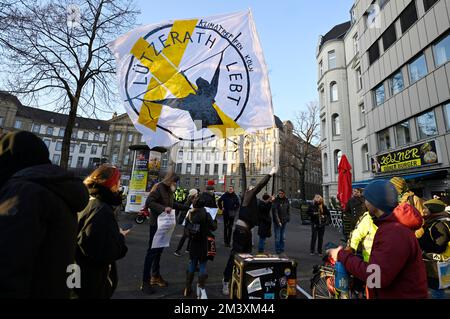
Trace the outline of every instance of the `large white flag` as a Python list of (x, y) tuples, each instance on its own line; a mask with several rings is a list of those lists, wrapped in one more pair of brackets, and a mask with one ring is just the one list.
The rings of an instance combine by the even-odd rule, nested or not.
[(169, 146), (181, 140), (202, 141), (255, 131), (275, 126), (267, 71), (261, 47), (250, 11), (186, 20), (176, 20), (158, 24), (142, 26), (120, 37), (109, 45), (116, 58), (120, 93), (128, 114), (138, 131), (142, 133), (149, 146)]

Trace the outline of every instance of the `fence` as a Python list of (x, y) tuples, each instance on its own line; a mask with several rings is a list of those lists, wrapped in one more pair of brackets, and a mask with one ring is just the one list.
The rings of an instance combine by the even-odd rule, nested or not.
[(342, 210), (330, 210), (331, 220), (331, 225), (336, 228), (338, 229), (342, 229), (343, 225), (342, 218)]

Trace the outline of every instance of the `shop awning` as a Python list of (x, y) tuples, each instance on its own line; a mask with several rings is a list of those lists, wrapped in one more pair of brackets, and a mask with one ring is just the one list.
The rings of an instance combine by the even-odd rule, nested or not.
[[(425, 179), (440, 176), (444, 179), (448, 172), (447, 170), (439, 170), (437, 171), (433, 171), (423, 172), (411, 174), (401, 175), (402, 174), (397, 174), (394, 176), (399, 176), (405, 179), (405, 180), (409, 180), (421, 178)], [(383, 176), (381, 177), (368, 180), (359, 181), (352, 183), (352, 187), (355, 188), (364, 188), (371, 182), (375, 180), (387, 180), (391, 179), (394, 175), (392, 176)]]

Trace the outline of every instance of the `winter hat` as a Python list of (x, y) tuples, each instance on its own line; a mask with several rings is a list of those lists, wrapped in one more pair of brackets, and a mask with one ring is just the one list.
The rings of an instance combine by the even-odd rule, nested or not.
[(367, 201), (380, 210), (389, 215), (395, 208), (398, 204), (398, 193), (396, 189), (392, 183), (388, 181), (384, 180), (377, 180), (372, 182), (365, 188), (364, 192), (364, 196)]
[(32, 133), (24, 131), (12, 132), (0, 135), (0, 186), (4, 183), (17, 172), (28, 167), (36, 166), (37, 165), (50, 164), (48, 148), (42, 140)]
[(102, 183), (99, 184), (107, 188), (111, 188), (116, 185), (117, 185), (120, 179), (121, 175), (119, 170), (117, 167), (113, 167), (113, 173), (111, 177), (106, 180)]
[(207, 183), (207, 185), (206, 190), (211, 191), (215, 190), (214, 189), (215, 182), (213, 180), (209, 180)]
[(390, 181), (394, 186), (399, 194), (401, 194), (405, 193), (408, 189), (408, 187), (406, 181), (401, 177), (393, 177)]
[(84, 180), (84, 184), (89, 188), (96, 188), (97, 185), (103, 186), (105, 188), (110, 189), (114, 186), (118, 184), (121, 175), (119, 169), (112, 165), (107, 164), (103, 164), (96, 169)]
[(198, 194), (198, 190), (196, 189), (191, 189), (189, 192), (189, 196), (192, 197)]
[(446, 208), (446, 204), (440, 200), (436, 199), (432, 199), (425, 202), (424, 204), (432, 214), (435, 213), (439, 213), (444, 212)]

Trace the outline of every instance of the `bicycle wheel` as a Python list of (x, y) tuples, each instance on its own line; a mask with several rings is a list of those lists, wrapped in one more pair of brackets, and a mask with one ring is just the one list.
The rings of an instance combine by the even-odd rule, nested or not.
[(325, 272), (320, 272), (315, 275), (315, 276), (312, 281), (311, 292), (313, 299), (333, 299), (334, 295), (330, 292), (329, 287), (330, 281), (334, 281), (334, 276), (330, 276), (324, 273)]
[(139, 215), (135, 218), (135, 222), (138, 224), (140, 224), (145, 223), (143, 222), (147, 219), (143, 216)]

